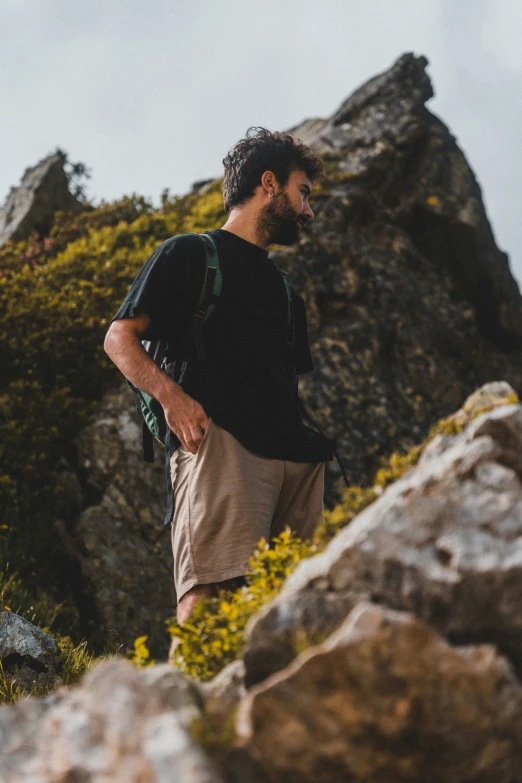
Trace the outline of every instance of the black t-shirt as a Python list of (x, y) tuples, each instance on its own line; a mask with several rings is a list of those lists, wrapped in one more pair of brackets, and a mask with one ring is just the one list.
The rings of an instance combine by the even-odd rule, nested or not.
[[(288, 331), (287, 322), (288, 301), (283, 274), (269, 257), (268, 251), (226, 230), (216, 229), (208, 232), (216, 242), (222, 274), (222, 292), (216, 309), (204, 327), (205, 361), (198, 363), (189, 351), (189, 374), (182, 386), (194, 399), (198, 400), (214, 422), (228, 431), (247, 448), (264, 457), (301, 462), (318, 462), (332, 459), (332, 446), (326, 438), (303, 423), (298, 406), (297, 375), (313, 369), (308, 341), (305, 305), (300, 295), (292, 288), (295, 319), (295, 347), (292, 353), (287, 348)], [(143, 339), (161, 338), (168, 341), (171, 358), (187, 351), (187, 342), (183, 338), (190, 328), (203, 283), (206, 265), (204, 244), (196, 234), (184, 234), (170, 238), (157, 247), (138, 274), (123, 304), (112, 320), (127, 318), (146, 311), (152, 322)]]

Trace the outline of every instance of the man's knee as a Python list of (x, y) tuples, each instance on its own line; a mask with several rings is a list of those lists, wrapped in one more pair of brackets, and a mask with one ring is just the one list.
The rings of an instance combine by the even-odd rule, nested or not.
[(196, 585), (184, 594), (178, 603), (176, 616), (179, 624), (181, 625), (190, 617), (199, 598), (204, 597), (213, 597), (217, 596), (220, 590), (234, 590), (239, 588), (246, 583), (245, 577), (239, 576), (221, 582), (202, 585)]
[(176, 614), (178, 623), (181, 625), (190, 617), (199, 598), (204, 597), (211, 597), (216, 595), (216, 584), (208, 584), (206, 585), (196, 585), (184, 594), (178, 603)]

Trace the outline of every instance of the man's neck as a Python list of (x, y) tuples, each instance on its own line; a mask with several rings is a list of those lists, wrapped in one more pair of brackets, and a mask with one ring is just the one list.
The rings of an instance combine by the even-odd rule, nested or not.
[(267, 250), (267, 244), (261, 241), (257, 235), (255, 219), (242, 217), (229, 217), (225, 224), (220, 228), (230, 232), (251, 243), (256, 245), (264, 250)]

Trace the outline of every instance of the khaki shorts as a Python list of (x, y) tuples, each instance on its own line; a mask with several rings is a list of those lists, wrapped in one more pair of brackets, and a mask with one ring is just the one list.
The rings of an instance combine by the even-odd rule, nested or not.
[(310, 537), (323, 515), (324, 473), (325, 463), (302, 463), (265, 458), (246, 449), (227, 431), (210, 420), (196, 455), (180, 446), (171, 459), (171, 476), (175, 499), (175, 509), (172, 524), (172, 541), (174, 560), (174, 578), (177, 601), (194, 586), (219, 582), (245, 575), (249, 568), (249, 561), (260, 539), (269, 540), (280, 533), (287, 525), (301, 538)]

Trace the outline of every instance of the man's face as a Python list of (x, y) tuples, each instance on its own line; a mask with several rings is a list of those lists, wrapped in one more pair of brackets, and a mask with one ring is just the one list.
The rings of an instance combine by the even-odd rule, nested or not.
[(303, 224), (314, 219), (313, 212), (308, 203), (308, 199), (311, 189), (310, 181), (304, 171), (293, 171), (290, 175), (288, 182), (284, 189), (275, 184), (274, 189), (274, 195), (260, 212), (258, 218), (258, 228), (260, 235), (265, 237), (267, 244), (291, 245), (297, 241)]

